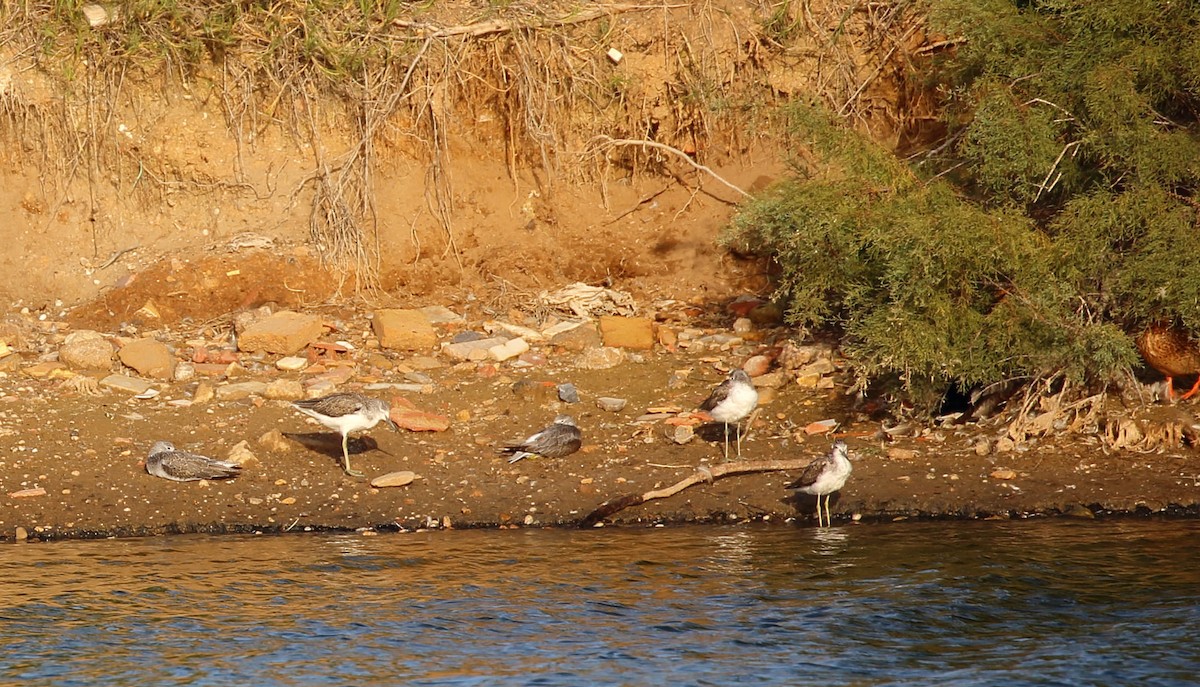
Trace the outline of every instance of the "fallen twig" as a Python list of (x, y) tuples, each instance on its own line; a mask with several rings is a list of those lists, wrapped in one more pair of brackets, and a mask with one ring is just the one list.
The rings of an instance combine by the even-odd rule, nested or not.
[(631, 494), (606, 501), (586, 516), (580, 523), (580, 528), (590, 528), (620, 511), (652, 500), (670, 497), (700, 482), (713, 482), (724, 477), (741, 474), (803, 469), (813, 460), (812, 456), (799, 459), (727, 463), (709, 467), (701, 466), (693, 474), (671, 486), (661, 489), (649, 491), (642, 494)]

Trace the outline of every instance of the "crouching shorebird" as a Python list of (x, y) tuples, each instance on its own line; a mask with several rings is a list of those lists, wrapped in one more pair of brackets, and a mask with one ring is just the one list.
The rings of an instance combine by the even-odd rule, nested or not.
[(240, 474), (241, 466), (228, 462), (216, 460), (203, 455), (177, 450), (170, 441), (157, 441), (151, 448), (145, 463), (145, 470), (152, 475), (174, 481), (214, 480), (234, 477)]
[(699, 408), (709, 413), (713, 420), (724, 424), (724, 445), (725, 457), (728, 458), (728, 425), (733, 422), (736, 426), (737, 454), (740, 459), (740, 422), (750, 414), (758, 403), (758, 394), (748, 374), (740, 368), (735, 368), (712, 392), (707, 399), (700, 404)]
[(785, 487), (817, 496), (818, 527), (822, 525), (821, 514), (821, 497), (825, 496), (825, 526), (832, 525), (829, 509), (829, 496), (843, 487), (852, 470), (848, 455), (848, 448), (845, 442), (840, 440), (835, 442), (830, 453), (815, 460), (806, 466), (799, 478)]
[(361, 478), (363, 473), (351, 470), (348, 451), (348, 434), (355, 431), (370, 429), (380, 422), (385, 422), (394, 430), (399, 431), (398, 427), (390, 417), (390, 406), (388, 402), (355, 393), (336, 393), (322, 397), (297, 401), (292, 404), (299, 411), (311, 417), (324, 426), (341, 434), (345, 474)]
[(558, 458), (567, 456), (579, 450), (582, 443), (582, 434), (575, 421), (570, 415), (558, 415), (549, 426), (519, 442), (512, 443), (499, 450), (500, 454), (506, 453), (512, 456), (508, 462), (512, 464), (528, 456), (535, 455), (550, 458)]

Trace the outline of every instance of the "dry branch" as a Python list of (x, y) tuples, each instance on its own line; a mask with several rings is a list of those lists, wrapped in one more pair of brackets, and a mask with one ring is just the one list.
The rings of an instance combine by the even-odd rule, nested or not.
[(617, 139), (604, 135), (599, 135), (592, 140), (604, 147), (631, 146), (644, 147), (666, 151), (680, 158), (697, 170), (705, 173), (724, 185), (745, 197), (750, 197), (749, 193), (723, 178), (710, 168), (693, 160), (688, 154), (677, 148), (658, 142), (640, 139)]
[(401, 28), (412, 29), (429, 38), (445, 38), (457, 36), (476, 37), (525, 29), (537, 29), (583, 23), (619, 13), (650, 10), (687, 8), (688, 4), (663, 5), (614, 4), (595, 7), (558, 18), (543, 17), (527, 22), (499, 19), (488, 20), (471, 24), (441, 27), (431, 23), (399, 19), (393, 20), (393, 25)]
[(580, 528), (590, 528), (620, 511), (630, 507), (640, 505), (648, 501), (670, 497), (696, 484), (703, 482), (712, 482), (728, 476), (751, 473), (802, 469), (812, 461), (811, 457), (800, 459), (727, 463), (710, 467), (701, 467), (693, 474), (671, 486), (661, 489), (648, 491), (642, 494), (631, 494), (606, 501), (586, 516), (580, 523)]

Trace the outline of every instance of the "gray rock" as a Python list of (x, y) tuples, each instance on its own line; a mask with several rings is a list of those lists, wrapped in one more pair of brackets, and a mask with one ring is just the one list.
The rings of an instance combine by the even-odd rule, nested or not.
[(452, 344), (467, 343), (481, 340), (489, 338), (493, 338), (483, 333), (474, 331), (462, 331), (455, 335), (450, 342)]
[(577, 390), (573, 384), (569, 383), (559, 384), (557, 389), (559, 399), (564, 402), (569, 403), (578, 403), (580, 400)]

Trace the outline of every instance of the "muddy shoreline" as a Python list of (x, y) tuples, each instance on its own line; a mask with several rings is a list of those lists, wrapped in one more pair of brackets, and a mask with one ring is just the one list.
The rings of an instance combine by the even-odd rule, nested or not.
[[(444, 345), (494, 327), (464, 321), (436, 328), (436, 347), (418, 352), (382, 348), (365, 311), (322, 312), (330, 328), (306, 349), (310, 358), (301, 369), (280, 370), (278, 354), (242, 352), (218, 342), (227, 330), (186, 331), (179, 327), (152, 331), (180, 365), (203, 354), (235, 361), (193, 370), (183, 379), (146, 379), (156, 392), (148, 397), (93, 384), (115, 373), (142, 379), (115, 359), (109, 370), (71, 370), (57, 362), (57, 351), (73, 328), (30, 317), (23, 344), (42, 354), (10, 356), (0, 381), (0, 537), (8, 541), (147, 536), (183, 533), (273, 533), (334, 530), (405, 531), (441, 528), (574, 527), (607, 500), (671, 486), (704, 466), (724, 462), (719, 426), (692, 412), (729, 368), (767, 359), (758, 414), (743, 442), (743, 461), (809, 459), (827, 450), (834, 438), (846, 439), (854, 456), (854, 473), (830, 506), (837, 523), (945, 519), (1200, 517), (1200, 462), (1188, 447), (1155, 452), (1107, 451), (1092, 434), (1027, 440), (1006, 447), (1002, 422), (927, 428), (893, 439), (850, 401), (843, 362), (830, 347), (793, 339), (793, 331), (772, 325), (711, 326), (735, 318), (721, 309), (710, 319), (686, 317), (704, 309), (673, 304), (638, 320), (654, 337), (643, 349), (611, 347), (593, 321), (562, 340), (535, 341), (523, 355), (504, 360), (448, 358)], [(611, 527), (764, 521), (814, 526), (813, 499), (784, 489), (800, 470), (735, 475), (620, 511), (603, 523)], [(368, 474), (360, 480), (341, 473), (340, 437), (307, 420), (269, 389), (323, 390), (332, 378), (336, 390), (369, 393), (407, 408), (400, 433), (378, 426), (350, 440), (353, 465)], [(140, 462), (157, 439), (222, 459), (239, 450), (252, 456), (239, 477), (225, 482), (170, 482), (147, 475)], [(561, 459), (529, 459), (510, 465), (496, 449), (543, 426), (558, 413), (574, 414), (585, 436), (582, 451)], [(373, 488), (370, 479), (402, 469), (416, 473), (418, 479), (404, 487)], [(138, 337), (104, 335), (117, 352), (150, 332)], [(328, 359), (335, 337), (352, 347)], [(577, 403), (561, 400), (565, 383), (578, 395)], [(799, 348), (809, 352), (800, 362), (787, 359)], [(1185, 404), (1170, 411), (1191, 414)]]

